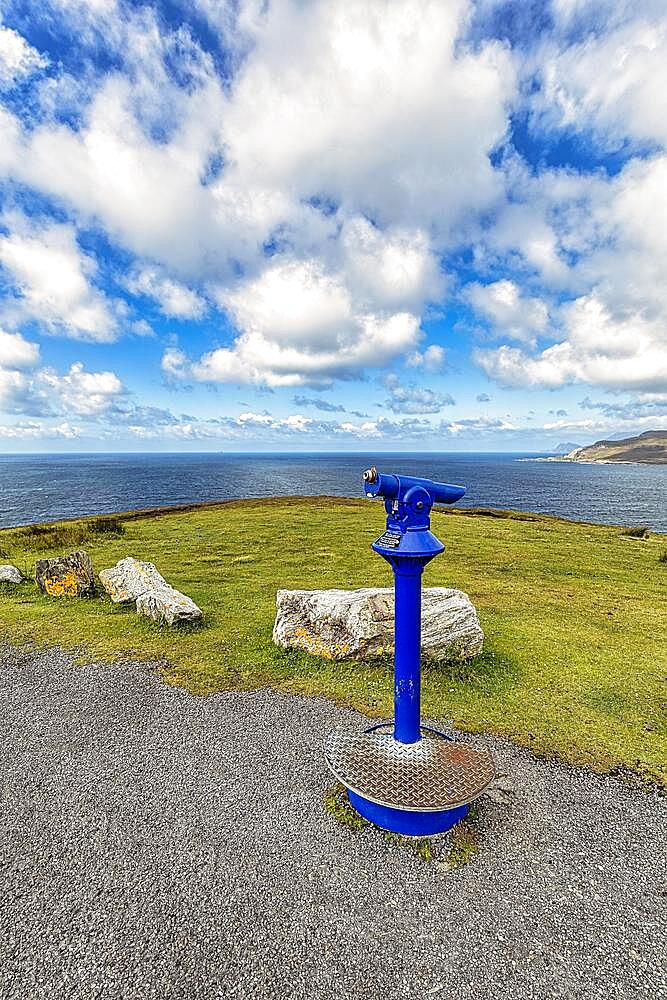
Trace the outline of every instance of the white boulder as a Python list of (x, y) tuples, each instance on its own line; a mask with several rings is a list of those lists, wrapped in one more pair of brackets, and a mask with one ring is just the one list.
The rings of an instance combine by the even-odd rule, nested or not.
[(158, 623), (171, 625), (186, 621), (194, 621), (202, 618), (202, 612), (192, 599), (165, 583), (165, 584), (146, 591), (137, 598), (136, 606), (138, 614), (149, 618)]
[[(280, 590), (277, 594), (277, 613), (273, 633), (274, 643), (285, 648), (293, 647), (334, 660), (370, 658), (394, 652), (394, 593), (392, 588), (363, 588), (356, 590)], [(459, 590), (437, 587), (424, 589), (422, 595), (422, 657), (425, 661), (464, 660), (480, 654), (483, 648), (484, 635), (475, 609), (467, 594)]]
[(12, 565), (6, 564), (4, 565), (0, 565), (0, 583), (4, 583), (19, 584), (23, 581), (23, 577), (20, 571)]
[(128, 603), (136, 600), (137, 613), (161, 624), (173, 625), (179, 622), (196, 620), (203, 617), (202, 612), (193, 600), (171, 586), (162, 576), (153, 563), (140, 561), (131, 557), (126, 557), (118, 562), (115, 567), (101, 571), (99, 575), (100, 580), (106, 591), (115, 603)]
[(152, 563), (140, 561), (130, 556), (121, 559), (113, 568), (102, 570), (99, 574), (100, 581), (114, 603), (128, 603), (136, 600), (143, 594), (157, 587), (168, 586), (165, 580)]

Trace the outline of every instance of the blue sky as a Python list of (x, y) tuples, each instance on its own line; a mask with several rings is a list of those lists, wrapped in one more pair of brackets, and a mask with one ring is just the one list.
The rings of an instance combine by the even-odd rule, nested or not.
[(39, 4), (0, 1), (0, 451), (291, 450), (536, 450), (667, 426), (667, 19), (662, 2), (441, 0), (204, 0), (143, 3), (114, 0), (46, 0)]

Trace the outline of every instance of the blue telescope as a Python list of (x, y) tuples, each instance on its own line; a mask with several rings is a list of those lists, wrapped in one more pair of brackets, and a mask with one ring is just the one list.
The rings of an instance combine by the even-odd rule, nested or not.
[(466, 487), (406, 476), (380, 473), (374, 466), (362, 474), (366, 497), (385, 499), (386, 528), (371, 547), (393, 567), (395, 606), (394, 723), (377, 725), (362, 733), (334, 733), (328, 743), (327, 760), (332, 773), (347, 787), (350, 802), (361, 815), (383, 828), (408, 836), (429, 836), (446, 831), (465, 816), (472, 801), (479, 796), (496, 774), (489, 751), (479, 750), (420, 724), (421, 680), (421, 579), (425, 565), (446, 547), (430, 530), (430, 515), (434, 503), (453, 504), (464, 496)]
[(420, 738), (420, 672), (421, 618), (421, 577), (425, 566), (433, 557), (441, 553), (445, 547), (430, 530), (430, 511), (435, 502), (450, 504), (462, 498), (466, 487), (411, 477), (381, 474), (373, 467), (363, 473), (364, 489), (367, 497), (384, 497), (387, 515), (386, 530), (371, 547), (391, 564), (394, 574), (395, 604), (395, 738), (404, 744), (416, 743)]
[(412, 490), (426, 491), (429, 496), (431, 506), (436, 503), (451, 504), (461, 499), (465, 494), (466, 488), (462, 486), (436, 482), (426, 479), (413, 477), (382, 474), (374, 467), (363, 473), (364, 489), (367, 497), (372, 498), (380, 496), (388, 500), (405, 500), (408, 493)]

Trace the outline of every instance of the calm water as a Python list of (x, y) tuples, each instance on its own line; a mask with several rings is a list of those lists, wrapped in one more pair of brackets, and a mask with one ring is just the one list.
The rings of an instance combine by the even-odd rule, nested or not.
[(569, 518), (616, 524), (647, 524), (655, 530), (667, 532), (667, 466), (599, 465), (523, 462), (520, 455), (468, 453), (356, 454), (195, 454), (0, 456), (0, 526), (12, 526), (45, 520), (191, 502), (276, 495), (328, 495), (361, 496), (361, 472), (374, 463), (383, 471), (410, 474), (466, 485), (468, 493), (460, 505), (497, 507), (549, 513)]

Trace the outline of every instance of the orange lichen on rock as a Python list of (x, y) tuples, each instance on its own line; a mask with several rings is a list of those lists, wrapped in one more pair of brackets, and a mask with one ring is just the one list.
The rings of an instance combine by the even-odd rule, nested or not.
[(35, 580), (40, 589), (49, 596), (55, 598), (74, 598), (93, 596), (95, 592), (95, 586), (93, 566), (89, 554), (81, 550), (69, 554), (48, 559), (37, 560), (35, 566)]
[(44, 588), (47, 594), (54, 597), (67, 597), (78, 596), (79, 591), (77, 580), (74, 573), (70, 571), (65, 574), (63, 578), (59, 580), (47, 577), (44, 581)]

